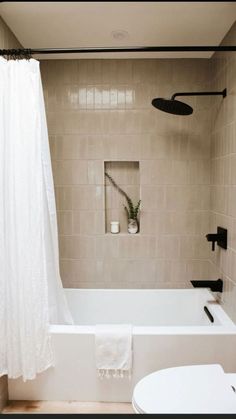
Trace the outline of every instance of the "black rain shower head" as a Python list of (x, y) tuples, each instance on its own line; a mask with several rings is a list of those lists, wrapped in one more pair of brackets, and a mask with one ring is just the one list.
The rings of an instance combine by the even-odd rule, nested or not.
[(152, 105), (156, 108), (163, 111), (171, 114), (180, 115), (188, 115), (192, 114), (193, 110), (193, 108), (187, 104), (178, 100), (161, 98), (156, 98), (152, 100)]
[(175, 99), (176, 96), (195, 96), (216, 95), (220, 95), (224, 97), (222, 98), (226, 97), (227, 92), (225, 87), (224, 91), (218, 92), (189, 92), (175, 93), (170, 99), (158, 98), (154, 98), (152, 101), (152, 105), (156, 108), (163, 111), (171, 114), (180, 115), (189, 115), (193, 113), (193, 108), (189, 105), (183, 102), (176, 100)]

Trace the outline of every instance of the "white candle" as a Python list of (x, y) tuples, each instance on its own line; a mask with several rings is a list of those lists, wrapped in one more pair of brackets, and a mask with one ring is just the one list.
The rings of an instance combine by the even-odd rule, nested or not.
[(111, 233), (119, 233), (119, 221), (111, 221)]

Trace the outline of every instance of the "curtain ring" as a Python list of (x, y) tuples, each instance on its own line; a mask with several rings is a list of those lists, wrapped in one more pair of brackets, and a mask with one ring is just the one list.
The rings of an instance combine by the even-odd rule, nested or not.
[(32, 50), (30, 49), (12, 49), (8, 50), (4, 49), (2, 51), (2, 56), (7, 60), (20, 60), (24, 59), (29, 60), (32, 58)]

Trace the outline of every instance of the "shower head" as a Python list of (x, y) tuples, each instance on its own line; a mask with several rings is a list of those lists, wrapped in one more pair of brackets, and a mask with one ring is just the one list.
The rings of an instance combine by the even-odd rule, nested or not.
[(183, 102), (173, 99), (156, 98), (152, 100), (152, 105), (156, 108), (163, 111), (171, 114), (180, 115), (188, 115), (192, 114), (193, 110), (193, 108), (187, 104)]
[(222, 98), (226, 97), (227, 93), (226, 89), (222, 90), (224, 91), (218, 92), (186, 92), (176, 93), (172, 95), (171, 99), (159, 98), (154, 98), (152, 101), (152, 105), (156, 108), (163, 111), (171, 114), (180, 115), (189, 115), (193, 113), (193, 108), (189, 105), (183, 102), (179, 101), (174, 98), (177, 96), (195, 96), (216, 95), (220, 95), (224, 97)]

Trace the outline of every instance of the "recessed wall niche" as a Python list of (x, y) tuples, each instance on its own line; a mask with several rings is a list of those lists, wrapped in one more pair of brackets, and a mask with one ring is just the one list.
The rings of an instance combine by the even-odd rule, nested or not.
[[(120, 225), (120, 233), (128, 234), (128, 221), (126, 212), (124, 207), (127, 203), (125, 196), (124, 197), (111, 182), (105, 173), (108, 173), (120, 188), (125, 191), (132, 201), (136, 206), (140, 198), (140, 186), (139, 163), (138, 161), (105, 161), (104, 164), (105, 206), (105, 230), (109, 235), (111, 231), (111, 221), (119, 221)], [(139, 222), (139, 233), (140, 231), (140, 216), (138, 216)]]

